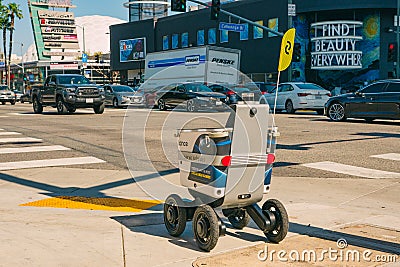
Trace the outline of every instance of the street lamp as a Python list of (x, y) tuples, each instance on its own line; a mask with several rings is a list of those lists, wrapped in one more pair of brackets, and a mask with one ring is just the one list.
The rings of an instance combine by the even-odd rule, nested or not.
[(85, 38), (85, 28), (83, 24), (82, 26), (77, 24), (76, 25), (76, 26), (82, 29), (83, 49), (83, 53), (86, 53), (86, 49)]

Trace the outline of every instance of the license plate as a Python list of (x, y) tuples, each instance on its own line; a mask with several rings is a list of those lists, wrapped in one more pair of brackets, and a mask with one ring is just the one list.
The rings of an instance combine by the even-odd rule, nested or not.
[(221, 101), (217, 101), (216, 104), (217, 105), (222, 105), (222, 102)]
[(254, 94), (252, 93), (244, 93), (243, 92), (242, 97), (254, 97)]
[(315, 99), (322, 99), (322, 96), (318, 95), (317, 96), (316, 94)]
[(139, 103), (140, 101), (140, 99), (134, 99), (132, 100), (136, 103)]
[(86, 101), (86, 103), (93, 103), (94, 102), (93, 98), (87, 98)]

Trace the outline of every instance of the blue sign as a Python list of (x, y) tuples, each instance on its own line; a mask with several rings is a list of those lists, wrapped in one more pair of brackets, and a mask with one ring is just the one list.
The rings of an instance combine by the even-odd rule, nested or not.
[(82, 56), (82, 63), (87, 63), (88, 62), (88, 58), (87, 54), (83, 53)]
[(230, 23), (220, 22), (219, 25), (219, 30), (232, 31), (237, 32), (241, 32), (245, 31), (246, 28), (244, 24), (238, 24)]

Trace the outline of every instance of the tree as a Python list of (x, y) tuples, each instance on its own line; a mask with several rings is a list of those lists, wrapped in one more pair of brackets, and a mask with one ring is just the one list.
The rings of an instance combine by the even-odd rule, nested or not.
[[(9, 18), (9, 52), (8, 56), (9, 58), (8, 63), (9, 63), (8, 67), (10, 68), (12, 52), (13, 40), (13, 35), (15, 22), (15, 18), (22, 19), (23, 17), (22, 10), (20, 9), (20, 5), (15, 3), (9, 3), (7, 7), (7, 11)], [(8, 73), (7, 80), (9, 84), (9, 79), (10, 71), (8, 68)], [(4, 32), (3, 35), (4, 37)]]
[[(7, 53), (6, 48), (7, 37), (6, 34), (10, 27), (9, 18), (7, 10), (7, 7), (1, 4), (1, 1), (0, 4), (0, 27), (2, 31), (3, 37), (3, 43), (4, 59), (5, 77), (8, 79), (7, 57)], [(8, 84), (8, 80), (7, 80), (7, 84)]]

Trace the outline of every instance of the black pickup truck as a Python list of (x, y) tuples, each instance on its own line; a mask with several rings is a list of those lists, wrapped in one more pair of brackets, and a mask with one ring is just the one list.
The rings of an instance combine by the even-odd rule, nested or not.
[(32, 100), (34, 112), (37, 114), (41, 114), (44, 106), (49, 106), (57, 108), (58, 114), (72, 113), (76, 111), (77, 108), (92, 108), (96, 114), (103, 114), (105, 105), (104, 103), (105, 99), (104, 92), (101, 91), (99, 87), (94, 84), (84, 76), (75, 74), (56, 74), (54, 75), (49, 75), (42, 86), (38, 86), (32, 87)]

